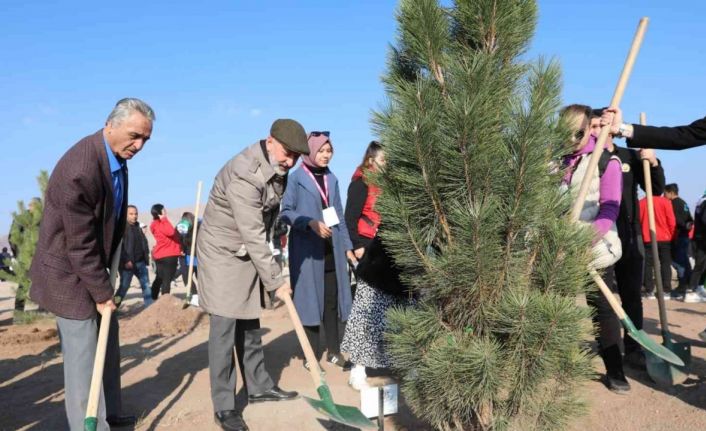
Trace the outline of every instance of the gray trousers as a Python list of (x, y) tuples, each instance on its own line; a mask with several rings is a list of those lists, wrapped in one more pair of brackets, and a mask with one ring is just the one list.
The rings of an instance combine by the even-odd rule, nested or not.
[(211, 314), (208, 347), (211, 394), (215, 412), (227, 410), (235, 410), (235, 393), (237, 377), (235, 367), (234, 346), (237, 353), (238, 362), (249, 394), (259, 394), (272, 388), (274, 384), (265, 367), (259, 319), (244, 320), (228, 318)]
[[(84, 424), (97, 344), (97, 334), (100, 323), (100, 316), (85, 320), (76, 320), (56, 317), (63, 359), (65, 398), (65, 405), (70, 431), (80, 431), (84, 430)], [(115, 312), (111, 318), (103, 376), (103, 382), (98, 411), (98, 431), (110, 431), (105, 415), (120, 415), (122, 410), (121, 399), (119, 332), (119, 326)]]

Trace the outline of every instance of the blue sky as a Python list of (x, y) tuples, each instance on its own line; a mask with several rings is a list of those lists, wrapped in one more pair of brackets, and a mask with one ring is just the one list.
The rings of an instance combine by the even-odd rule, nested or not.
[[(0, 171), (4, 182), (0, 190), (0, 233), (7, 232), (16, 201), (38, 195), (35, 178), (41, 168), (51, 170), (60, 156), (79, 139), (100, 129), (115, 101), (126, 96), (140, 97), (152, 105), (157, 114), (152, 140), (130, 164), (130, 200), (144, 212), (156, 201), (175, 208), (193, 204), (197, 180), (205, 181), (204, 196), (221, 166), (244, 147), (266, 136), (273, 118), (294, 117), (309, 130), (330, 130), (336, 152), (331, 166), (344, 189), (371, 136), (369, 114), (385, 99), (379, 76), (384, 72), (388, 44), (395, 41), (395, 1), (255, 1), (168, 2), (164, 0), (111, 2), (30, 1), (5, 3), (0, 17), (2, 66), (0, 70)], [(683, 125), (706, 115), (706, 58), (699, 52), (706, 43), (703, 19), (706, 14), (706, 1), (681, 1), (678, 8), (666, 1), (600, 1), (587, 2), (540, 1), (540, 21), (528, 57), (541, 55), (559, 59), (564, 71), (564, 101), (603, 106), (610, 101), (640, 16), (650, 16), (651, 22), (622, 104), (628, 119), (637, 120), (640, 111), (646, 111), (648, 122), (658, 125)], [(706, 187), (703, 165), (706, 147), (682, 152), (659, 152), (668, 180), (680, 183), (683, 197), (692, 205)]]

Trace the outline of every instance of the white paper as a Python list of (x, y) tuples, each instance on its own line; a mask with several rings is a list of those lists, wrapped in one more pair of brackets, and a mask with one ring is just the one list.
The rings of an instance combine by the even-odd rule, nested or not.
[(337, 215), (336, 211), (334, 207), (329, 207), (323, 210), (323, 220), (326, 226), (330, 228), (339, 224), (339, 219)]
[[(365, 387), (360, 390), (361, 398), (361, 411), (367, 418), (377, 417), (379, 412), (379, 398), (378, 387)], [(394, 414), (398, 412), (398, 384), (389, 384), (384, 386), (383, 387), (383, 414), (386, 415)]]

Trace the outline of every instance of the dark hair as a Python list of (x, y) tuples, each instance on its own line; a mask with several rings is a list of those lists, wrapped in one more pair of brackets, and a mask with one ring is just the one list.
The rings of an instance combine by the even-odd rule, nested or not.
[(127, 205), (128, 210), (129, 208), (133, 208), (137, 211), (138, 211), (137, 207), (135, 205), (131, 204)]
[(165, 207), (161, 204), (157, 203), (158, 204), (154, 204), (151, 208), (151, 214), (153, 218), (153, 220), (157, 220), (159, 219), (161, 214)]
[(369, 144), (366, 150), (362, 161), (358, 167), (358, 169), (363, 170), (370, 167), (368, 165), (368, 160), (372, 158), (374, 159), (383, 148), (380, 142), (373, 140)]
[(672, 183), (665, 185), (664, 190), (665, 193), (671, 192), (677, 195), (679, 194), (679, 189), (677, 184), (675, 183)]

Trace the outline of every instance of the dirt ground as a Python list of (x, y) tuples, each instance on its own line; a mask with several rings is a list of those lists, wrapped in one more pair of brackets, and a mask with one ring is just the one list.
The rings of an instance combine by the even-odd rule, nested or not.
[[(195, 308), (182, 310), (180, 301), (174, 297), (164, 297), (149, 308), (143, 309), (139, 288), (132, 287), (120, 313), (124, 412), (140, 417), (135, 430), (218, 430), (213, 421), (207, 366), (208, 317)], [(706, 430), (706, 344), (696, 336), (706, 325), (706, 303), (696, 304), (668, 301), (670, 326), (678, 341), (691, 341), (693, 358), (692, 375), (683, 385), (664, 389), (652, 383), (646, 373), (626, 369), (632, 388), (627, 396), (610, 393), (597, 379), (586, 384), (585, 393), (590, 405), (589, 413), (573, 422), (570, 429), (574, 431), (601, 430), (649, 431)], [(66, 430), (63, 401), (63, 379), (61, 357), (54, 320), (49, 319), (22, 326), (11, 326), (13, 295), (9, 283), (0, 283), (0, 430)], [(263, 312), (262, 320), (267, 366), (274, 380), (286, 389), (298, 391), (304, 395), (316, 397), (315, 390), (299, 356), (297, 341), (283, 305)], [(348, 430), (353, 429), (327, 421), (300, 398), (294, 401), (257, 404), (245, 407), (244, 416), (251, 430)], [(337, 403), (360, 406), (360, 394), (347, 386), (347, 374), (325, 364), (326, 377)], [(386, 417), (385, 429), (427, 430), (402, 404), (400, 413)], [(656, 337), (657, 304), (652, 300), (645, 302), (645, 330)], [(246, 398), (238, 376), (238, 402), (240, 406), (246, 406)], [(175, 289), (176, 296), (183, 297), (184, 287), (179, 283)], [(603, 372), (600, 361), (596, 360), (596, 371)]]

